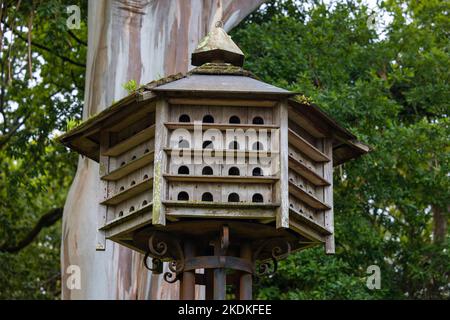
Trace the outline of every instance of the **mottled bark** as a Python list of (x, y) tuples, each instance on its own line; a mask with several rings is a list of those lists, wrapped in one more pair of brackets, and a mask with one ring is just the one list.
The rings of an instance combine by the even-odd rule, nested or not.
[[(190, 54), (201, 38), (205, 36), (217, 20), (223, 20), (225, 30), (230, 30), (265, 0), (90, 0), (89, 5), (88, 27), (89, 26), (84, 118), (100, 111), (127, 94), (121, 85), (133, 78), (139, 85), (163, 76), (179, 72), (185, 72), (189, 69)], [(143, 268), (141, 255), (121, 246), (108, 241), (106, 251), (95, 251), (96, 242), (99, 180), (98, 175), (98, 164), (85, 158), (80, 158), (76, 175), (65, 206), (63, 220), (62, 264), (62, 295), (64, 299), (170, 299), (177, 298), (178, 285), (170, 285), (164, 282), (160, 276), (153, 276)], [(69, 290), (66, 286), (67, 275), (65, 271), (69, 265), (78, 265), (81, 270), (81, 290)]]

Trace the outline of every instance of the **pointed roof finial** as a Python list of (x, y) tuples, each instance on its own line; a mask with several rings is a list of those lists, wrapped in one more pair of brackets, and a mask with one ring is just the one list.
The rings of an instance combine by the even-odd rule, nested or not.
[(214, 27), (206, 37), (201, 40), (191, 57), (191, 64), (195, 66), (199, 66), (209, 62), (216, 62), (229, 63), (241, 67), (244, 61), (244, 54), (236, 44), (232, 41), (231, 37), (227, 34), (223, 28), (223, 21), (217, 21)]

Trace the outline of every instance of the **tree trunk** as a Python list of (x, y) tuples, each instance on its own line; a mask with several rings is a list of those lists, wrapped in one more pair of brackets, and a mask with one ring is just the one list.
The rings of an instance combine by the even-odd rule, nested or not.
[[(118, 100), (127, 94), (121, 85), (132, 79), (141, 84), (171, 74), (188, 71), (190, 64), (190, 54), (201, 38), (205, 36), (216, 21), (223, 20), (225, 30), (229, 30), (260, 5), (264, 0), (100, 0), (90, 0), (88, 8), (88, 48), (85, 99), (83, 115), (85, 119), (111, 105), (114, 100)], [(63, 214), (62, 269), (62, 299), (177, 299), (178, 285), (170, 285), (164, 282), (160, 276), (151, 275), (143, 266), (142, 255), (107, 240), (106, 251), (95, 251), (96, 243), (99, 181), (98, 164), (85, 158), (80, 157), (76, 176), (69, 192)], [(69, 275), (66, 268), (71, 265), (79, 266), (81, 274), (81, 289), (70, 289), (66, 284)]]

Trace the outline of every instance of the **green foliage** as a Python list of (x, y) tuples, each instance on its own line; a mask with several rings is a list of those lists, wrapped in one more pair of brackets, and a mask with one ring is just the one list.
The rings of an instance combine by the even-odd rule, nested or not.
[(61, 224), (57, 223), (56, 225), (41, 232), (37, 239), (29, 246), (15, 254), (3, 253), (0, 252), (0, 263), (2, 267), (0, 274), (0, 279), (2, 282), (0, 293), (0, 299), (54, 299), (59, 297), (61, 288), (60, 262)]
[[(0, 57), (0, 239), (0, 281), (1, 285), (0, 299), (15, 298), (55, 299), (59, 297), (60, 249), (61, 227), (59, 223), (43, 230), (33, 242), (17, 253), (8, 253), (6, 249), (16, 246), (33, 228), (41, 216), (53, 209), (62, 207), (76, 168), (77, 155), (55, 142), (53, 138), (65, 130), (68, 119), (81, 119), (81, 110), (84, 91), (84, 81), (87, 31), (86, 22), (86, 1), (71, 1), (53, 0), (46, 1), (1, 1), (2, 10)], [(74, 4), (80, 5), (82, 21), (80, 30), (68, 30), (66, 24), (67, 16), (66, 7)], [(31, 46), (28, 41), (28, 32), (32, 21)]]
[(372, 292), (366, 288), (366, 278), (365, 269), (353, 270), (351, 265), (339, 256), (328, 256), (324, 254), (322, 249), (315, 248), (307, 250), (299, 254), (289, 256), (280, 266), (276, 274), (270, 279), (264, 279), (257, 285), (258, 299), (350, 299), (369, 299), (382, 296), (381, 292)]
[(137, 90), (138, 89), (138, 85), (136, 81), (133, 79), (130, 80), (122, 85), (122, 86), (129, 94)]
[(68, 119), (66, 125), (66, 130), (69, 131), (73, 129), (79, 125), (80, 125), (81, 121), (80, 119), (76, 119), (70, 118), (72, 119)]
[[(288, 299), (353, 299), (450, 298), (449, 276), (450, 262), (448, 228), (443, 239), (437, 239), (433, 216), (441, 209), (448, 224), (449, 185), (449, 139), (450, 135), (448, 115), (450, 95), (448, 66), (450, 62), (448, 43), (449, 18), (445, 13), (450, 9), (448, 1), (385, 1), (379, 7), (390, 19), (382, 30), (372, 30), (367, 24), (371, 11), (357, 1), (346, 1), (328, 5), (315, 1), (274, 1), (248, 18), (243, 25), (231, 35), (246, 54), (246, 67), (264, 80), (286, 88), (301, 92), (354, 132), (374, 149), (370, 154), (337, 168), (334, 176), (335, 196), (335, 224), (337, 247), (336, 255), (329, 257), (317, 249), (301, 252), (282, 262), (278, 274), (260, 284), (257, 293), (259, 298)], [(382, 274), (381, 290), (367, 290), (366, 285), (366, 268), (371, 265), (379, 265)]]

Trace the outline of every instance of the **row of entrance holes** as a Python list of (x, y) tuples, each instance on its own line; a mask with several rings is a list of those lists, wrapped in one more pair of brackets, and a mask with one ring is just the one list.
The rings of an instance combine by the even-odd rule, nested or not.
[[(131, 213), (135, 211), (135, 207), (133, 206), (131, 206), (129, 210), (129, 213)], [(146, 181), (149, 177), (146, 173), (143, 177), (142, 181)], [(142, 202), (142, 207), (146, 206), (148, 203), (147, 199)], [(119, 192), (123, 192), (125, 189), (124, 185), (123, 187), (122, 185), (119, 190)], [(134, 186), (136, 183), (134, 179), (130, 184), (130, 187)], [(123, 211), (120, 211), (118, 215), (120, 217), (122, 217), (124, 213)]]
[[(252, 146), (252, 150), (255, 151), (260, 151), (264, 150), (264, 145), (260, 142), (254, 142)], [(178, 148), (190, 148), (190, 143), (186, 140), (184, 139), (180, 139), (178, 143)], [(203, 142), (202, 147), (204, 149), (214, 149), (214, 145), (212, 141), (208, 140)], [(239, 144), (237, 141), (233, 141), (229, 143), (229, 149), (232, 150), (239, 150)]]
[(293, 157), (295, 159), (306, 166), (309, 169), (313, 171), (315, 171), (311, 165), (307, 163), (301, 158), (295, 155), (294, 154), (293, 152), (289, 152), (289, 156)]
[[(240, 172), (239, 168), (235, 167), (231, 167), (228, 171), (228, 175), (231, 176), (239, 176)], [(178, 174), (187, 175), (190, 173), (189, 167), (185, 166), (180, 166), (178, 169)], [(202, 175), (213, 175), (213, 169), (209, 166), (205, 166), (202, 170)], [(252, 176), (263, 176), (263, 173), (261, 168), (257, 167), (252, 170)]]
[[(305, 213), (303, 209), (302, 208), (298, 208), (298, 211), (303, 214)], [(311, 214), (309, 214), (309, 218), (312, 220), (314, 220), (314, 216)], [(293, 203), (290, 203), (290, 208), (294, 209), (294, 207)]]
[[(133, 206), (131, 206), (129, 210), (129, 213), (131, 213), (135, 211), (135, 207)], [(147, 199), (146, 201), (145, 199), (142, 203), (142, 207), (146, 206), (148, 203)], [(118, 215), (120, 217), (122, 217), (124, 214), (123, 210), (122, 212), (121, 210)]]
[[(189, 201), (189, 195), (186, 191), (182, 191), (178, 193), (177, 200), (180, 201)], [(228, 197), (228, 202), (233, 203), (240, 202), (240, 198), (238, 194), (236, 193), (230, 193)], [(206, 192), (202, 194), (202, 196), (201, 201), (212, 202), (214, 201), (213, 196), (210, 192)], [(255, 203), (261, 203), (264, 201), (263, 196), (259, 193), (255, 193), (252, 197), (252, 202)]]
[[(143, 177), (142, 181), (144, 181), (148, 179), (148, 175), (146, 173)], [(123, 192), (125, 190), (125, 186), (121, 186), (119, 190), (119, 192)], [(131, 180), (130, 187), (131, 187), (135, 185), (136, 183), (134, 179), (132, 182)]]
[(309, 190), (308, 191), (306, 187), (305, 187), (303, 183), (297, 184), (291, 176), (289, 179), (289, 181), (292, 183), (303, 190), (308, 192), (310, 194), (314, 196), (314, 195), (311, 189)]
[[(190, 116), (186, 114), (182, 114), (179, 118), (179, 122), (187, 123), (191, 122)], [(240, 118), (238, 116), (234, 115), (229, 118), (229, 123), (232, 124), (240, 124), (241, 122)], [(252, 124), (259, 125), (263, 125), (264, 121), (262, 117), (257, 116), (253, 118), (252, 123)], [(210, 115), (205, 115), (202, 120), (203, 123), (214, 123), (214, 117)]]
[[(137, 158), (137, 156), (135, 155), (133, 155), (130, 160), (130, 162), (136, 160)], [(143, 154), (144, 154), (144, 155), (148, 153), (149, 152), (151, 151), (147, 148), (147, 150), (146, 148)], [(121, 161), (120, 167), (123, 167), (126, 163), (124, 160), (122, 163)]]

